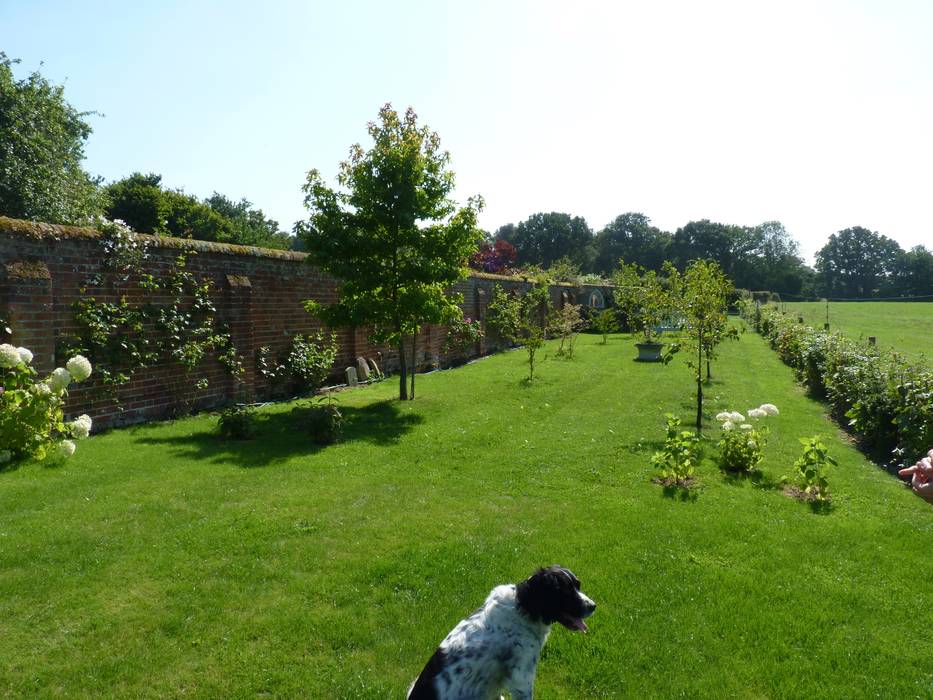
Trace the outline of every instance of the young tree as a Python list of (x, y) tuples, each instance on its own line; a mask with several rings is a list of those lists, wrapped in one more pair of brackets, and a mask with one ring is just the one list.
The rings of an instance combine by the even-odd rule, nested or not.
[(330, 325), (374, 325), (373, 341), (393, 344), (399, 349), (401, 401), (409, 398), (405, 338), (411, 338), (413, 352), (418, 332), (423, 323), (441, 323), (460, 317), (459, 299), (445, 290), (467, 274), (467, 260), (476, 249), (481, 236), (475, 222), (483, 199), (472, 198), (460, 209), (450, 197), (454, 184), (454, 173), (448, 169), (450, 155), (441, 149), (438, 135), (417, 123), (417, 116), (411, 108), (401, 117), (388, 103), (380, 110), (378, 122), (371, 122), (367, 129), (374, 143), (368, 151), (354, 144), (348, 159), (340, 164), (336, 190), (329, 187), (318, 170), (309, 171), (303, 190), (310, 218), (294, 227), (309, 255), (308, 261), (340, 279), (339, 302), (329, 305), (307, 303), (308, 309)]
[(550, 298), (547, 284), (540, 281), (523, 295), (511, 295), (497, 285), (486, 311), (486, 325), (493, 334), (511, 345), (521, 345), (526, 349), (529, 369), (529, 382), (533, 381), (536, 353), (544, 343), (546, 323), (550, 306)]
[(714, 355), (715, 347), (727, 336), (728, 324), (726, 315), (728, 295), (732, 288), (730, 280), (726, 277), (717, 263), (703, 260), (697, 260), (690, 263), (682, 279), (671, 276), (672, 289), (680, 301), (680, 306), (685, 318), (692, 349), (696, 354), (696, 363), (690, 363), (695, 371), (697, 398), (696, 429), (701, 432), (703, 389), (702, 369), (705, 358), (709, 372), (709, 361)]
[(84, 156), (84, 143), (92, 131), (86, 119), (90, 112), (79, 112), (65, 100), (63, 87), (51, 84), (37, 71), (21, 80), (15, 80), (11, 66), (19, 61), (11, 60), (0, 50), (0, 215), (56, 223), (85, 223), (101, 212), (101, 197), (97, 182), (80, 167)]
[[(627, 264), (624, 260), (620, 260), (618, 268), (613, 275), (614, 292), (617, 305), (621, 308), (632, 333), (639, 331), (643, 334), (643, 343), (653, 343), (655, 329), (673, 309), (675, 305), (668, 288), (661, 277), (653, 270), (648, 271), (634, 263)], [(675, 270), (669, 265), (664, 268), (668, 273)]]

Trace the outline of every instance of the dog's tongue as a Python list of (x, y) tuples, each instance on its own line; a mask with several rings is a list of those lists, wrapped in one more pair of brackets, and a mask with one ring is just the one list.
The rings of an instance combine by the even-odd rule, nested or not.
[(560, 621), (569, 629), (572, 629), (586, 633), (588, 628), (582, 618), (567, 616), (563, 616)]

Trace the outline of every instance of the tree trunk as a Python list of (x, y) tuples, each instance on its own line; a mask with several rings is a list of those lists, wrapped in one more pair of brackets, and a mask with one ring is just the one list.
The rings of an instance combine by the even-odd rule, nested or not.
[(709, 381), (711, 376), (710, 371), (710, 360), (708, 356), (707, 355), (706, 364), (706, 380)]
[(404, 336), (400, 333), (398, 349), (399, 350), (400, 376), (399, 400), (408, 400), (408, 388), (406, 363), (404, 341)]
[(702, 336), (701, 336), (698, 343), (698, 360), (696, 372), (697, 392), (697, 406), (696, 425), (697, 433), (701, 434), (702, 414), (702, 400), (703, 396), (702, 389), (702, 361), (703, 357), (702, 344)]
[(417, 344), (418, 334), (417, 331), (412, 334), (411, 355), (410, 387), (409, 401), (415, 399), (415, 384), (416, 366)]

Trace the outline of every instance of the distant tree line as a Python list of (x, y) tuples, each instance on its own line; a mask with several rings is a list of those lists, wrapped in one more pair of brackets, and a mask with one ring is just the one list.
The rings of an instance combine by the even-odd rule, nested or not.
[[(895, 241), (859, 226), (834, 233), (817, 255), (815, 269), (807, 266), (801, 257), (799, 244), (778, 220), (751, 226), (724, 224), (707, 220), (691, 221), (672, 233), (655, 228), (644, 214), (632, 212), (621, 214), (595, 234), (583, 218), (557, 212), (534, 214), (518, 224), (506, 224), (492, 233), (483, 250), (492, 251), (504, 241), (514, 248), (514, 266), (550, 269), (571, 264), (581, 272), (610, 277), (622, 259), (659, 272), (667, 260), (683, 271), (691, 260), (714, 260), (739, 288), (773, 291), (791, 297), (823, 297), (868, 298), (933, 295), (933, 252), (920, 245), (905, 252)], [(490, 261), (501, 263), (503, 256), (482, 256), (485, 271), (503, 271), (505, 266), (490, 270)]]
[(62, 86), (53, 85), (36, 70), (19, 81), (13, 74), (12, 66), (18, 62), (0, 51), (0, 215), (63, 224), (90, 224), (100, 216), (123, 220), (138, 232), (275, 248), (288, 248), (295, 239), (245, 199), (235, 201), (217, 193), (203, 200), (178, 190), (163, 187), (160, 175), (135, 173), (109, 185), (90, 175), (82, 168), (85, 142), (92, 130), (86, 119), (92, 113), (78, 111), (65, 100)]

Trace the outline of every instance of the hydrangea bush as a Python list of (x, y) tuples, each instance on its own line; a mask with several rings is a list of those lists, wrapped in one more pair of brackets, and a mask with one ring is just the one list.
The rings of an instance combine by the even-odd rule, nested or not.
[(719, 450), (719, 463), (721, 468), (728, 471), (748, 473), (755, 469), (762, 460), (764, 447), (767, 441), (768, 429), (758, 427), (753, 423), (770, 416), (778, 415), (779, 411), (774, 404), (767, 403), (747, 411), (747, 418), (738, 412), (721, 412), (715, 417), (721, 423), (722, 433), (718, 444)]
[(64, 422), (63, 409), (68, 387), (73, 382), (82, 382), (92, 374), (91, 363), (81, 355), (70, 358), (65, 367), (59, 367), (42, 380), (32, 365), (33, 353), (26, 348), (0, 343), (0, 466), (27, 457), (42, 459), (56, 453), (68, 458), (75, 452), (75, 441), (88, 437), (92, 427), (92, 419), (85, 414), (68, 423)]

